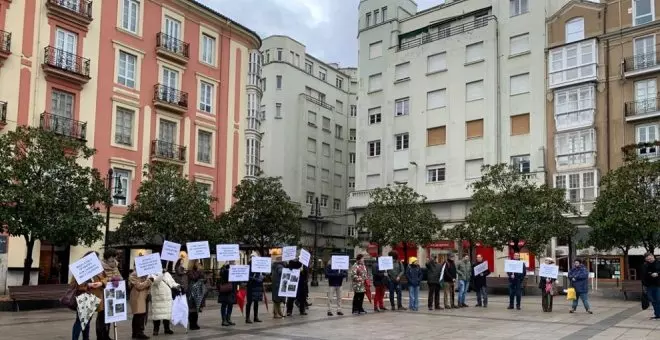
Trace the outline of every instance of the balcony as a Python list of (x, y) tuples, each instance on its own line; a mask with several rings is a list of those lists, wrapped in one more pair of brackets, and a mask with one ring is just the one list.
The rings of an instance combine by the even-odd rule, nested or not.
[(576, 168), (589, 167), (593, 167), (595, 164), (596, 155), (596, 151), (584, 151), (582, 152), (577, 152), (569, 154), (558, 154), (556, 157), (556, 167), (563, 170)]
[(636, 146), (637, 151), (637, 155), (642, 158), (646, 158), (650, 160), (655, 161), (659, 156), (660, 158), (660, 150), (658, 150), (658, 146), (653, 143), (641, 143)]
[(92, 22), (92, 1), (88, 0), (47, 0), (46, 5), (49, 12), (49, 16), (54, 16), (59, 18), (68, 23), (75, 24), (86, 30), (88, 25)]
[(497, 19), (492, 15), (488, 15), (488, 16), (477, 18), (473, 21), (468, 22), (463, 24), (445, 28), (441, 28), (434, 32), (425, 32), (418, 36), (412, 37), (399, 37), (400, 41), (396, 52), (416, 47), (442, 39), (472, 31), (479, 28), (487, 26), (489, 21), (494, 21)]
[(305, 93), (301, 93), (301, 94), (305, 99), (306, 100), (316, 105), (324, 108), (330, 111), (334, 111), (334, 106), (331, 105), (325, 102), (311, 96)]
[(7, 59), (11, 53), (11, 33), (0, 30), (0, 66), (2, 66), (3, 62)]
[(660, 97), (656, 97), (643, 100), (627, 102), (625, 105), (625, 111), (626, 121), (636, 121), (649, 118), (655, 118), (660, 116)]
[(86, 131), (87, 123), (50, 113), (45, 112), (40, 115), (40, 128), (46, 131), (54, 132), (59, 135), (76, 139), (83, 141), (86, 141)]
[(184, 114), (188, 109), (188, 93), (160, 84), (154, 85), (154, 105), (159, 108)]
[(624, 59), (624, 77), (632, 77), (636, 76), (643, 75), (655, 72), (660, 71), (660, 52), (656, 51), (636, 55)]
[(159, 56), (166, 58), (184, 65), (188, 62), (189, 58), (189, 44), (174, 37), (161, 32), (157, 34), (157, 40), (156, 51)]
[(4, 128), (4, 127), (7, 123), (7, 103), (2, 101), (0, 101), (0, 129)]
[(151, 145), (151, 149), (150, 154), (152, 159), (155, 160), (165, 161), (179, 163), (185, 163), (186, 159), (186, 147), (161, 140), (152, 140)]
[(51, 46), (49, 46), (44, 49), (44, 59), (43, 68), (45, 73), (49, 76), (61, 79), (81, 85), (85, 84), (91, 79), (90, 74), (90, 60)]
[(371, 194), (372, 190), (360, 190), (354, 191), (349, 193), (347, 201), (347, 209), (351, 210), (355, 209), (366, 208), (371, 201)]

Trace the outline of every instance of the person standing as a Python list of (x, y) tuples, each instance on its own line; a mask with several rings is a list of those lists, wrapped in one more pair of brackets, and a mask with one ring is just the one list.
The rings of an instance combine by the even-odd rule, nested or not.
[(282, 310), (282, 305), (285, 301), (285, 298), (279, 296), (281, 281), (282, 272), (284, 268), (284, 262), (278, 261), (273, 263), (271, 271), (272, 275), (271, 296), (271, 300), (273, 303), (273, 316), (276, 320), (284, 317)]
[(187, 294), (187, 298), (189, 309), (189, 330), (199, 330), (200, 328), (198, 323), (199, 317), (199, 313), (201, 313), (205, 302), (205, 276), (200, 262), (196, 260), (192, 262), (192, 267), (188, 269), (186, 276), (186, 281), (188, 286), (184, 288)]
[(578, 259), (574, 261), (574, 267), (570, 270), (568, 274), (568, 278), (572, 286), (575, 290), (576, 294), (576, 299), (572, 303), (572, 308), (569, 313), (573, 313), (576, 311), (578, 304), (578, 299), (582, 300), (583, 305), (588, 314), (594, 314), (591, 310), (590, 305), (588, 298), (588, 282), (589, 274), (585, 266), (583, 265), (581, 260)]
[[(480, 273), (473, 276), (474, 289), (476, 290), (477, 302), (476, 307), (482, 307), (487, 308), (488, 303), (487, 284), (487, 278), (490, 274), (489, 270), (486, 266), (486, 270)], [(476, 261), (473, 267), (475, 267), (483, 263), (484, 263), (483, 256), (480, 254), (476, 256)]]
[(419, 296), (420, 286), (423, 276), (423, 274), (416, 257), (411, 257), (409, 260), (409, 265), (406, 272), (406, 277), (408, 281), (409, 299), (409, 309), (412, 311), (419, 311)]
[(372, 272), (373, 284), (376, 290), (374, 299), (373, 304), (374, 308), (374, 312), (379, 312), (388, 310), (384, 306), (384, 301), (385, 289), (388, 280), (387, 271), (382, 271), (380, 270), (377, 262), (372, 265)]
[[(522, 286), (523, 282), (525, 278), (527, 269), (525, 264), (523, 261), (522, 266), (522, 272), (520, 273), (507, 272), (508, 279), (509, 285), (509, 306), (506, 308), (510, 310), (514, 308), (514, 297), (516, 304), (516, 310), (521, 310)], [(520, 261), (520, 253), (514, 253), (513, 260)]]
[(144, 334), (145, 325), (147, 320), (147, 313), (148, 297), (150, 292), (150, 288), (154, 281), (154, 278), (145, 276), (138, 277), (136, 271), (133, 271), (129, 277), (129, 284), (131, 288), (130, 295), (130, 299), (129, 303), (133, 314), (132, 325), (132, 338), (137, 339), (149, 339), (149, 337)]
[(439, 295), (441, 287), (440, 281), (440, 277), (442, 266), (432, 257), (429, 262), (426, 263), (427, 273), (427, 279), (429, 292), (428, 293), (428, 309), (433, 310), (435, 306), (435, 310), (440, 310), (444, 309), (440, 306), (439, 299)]
[[(539, 277), (539, 288), (542, 294), (542, 308), (543, 312), (552, 312), (554, 292), (554, 284), (557, 279), (546, 277)], [(549, 258), (545, 258), (544, 263), (547, 265), (554, 265), (554, 259), (547, 257)]]
[(161, 319), (163, 325), (165, 334), (174, 334), (170, 327), (170, 321), (172, 314), (172, 289), (180, 289), (180, 285), (176, 283), (171, 275), (164, 266), (162, 273), (152, 276), (153, 282), (150, 289), (151, 299), (151, 307), (149, 310), (151, 319), (153, 323), (153, 335), (156, 336), (159, 334)]
[[(103, 254), (103, 259), (101, 262), (106, 277), (109, 284), (113, 285), (113, 287), (117, 287), (119, 281), (123, 280), (118, 268), (118, 263), (117, 258), (118, 254), (116, 250), (112, 248), (107, 248)], [(109, 332), (110, 330), (110, 325), (105, 323), (105, 314), (104, 310), (100, 310), (96, 319), (96, 330), (97, 340), (110, 340)]]
[(246, 298), (247, 300), (245, 309), (246, 323), (251, 324), (250, 316), (251, 308), (253, 305), (254, 313), (254, 322), (260, 323), (261, 321), (258, 316), (258, 307), (259, 303), (263, 298), (264, 286), (263, 288), (264, 277), (262, 273), (255, 273), (250, 270), (246, 293)]
[(288, 268), (292, 270), (299, 269), (300, 273), (298, 288), (295, 298), (287, 298), (286, 307), (287, 312), (286, 316), (292, 316), (293, 311), (294, 303), (299, 307), (300, 315), (307, 315), (306, 310), (307, 282), (307, 272), (298, 258), (296, 258), (288, 263)]
[(220, 312), (222, 321), (221, 326), (233, 326), (236, 324), (231, 321), (231, 317), (233, 309), (233, 306), (236, 302), (236, 296), (237, 284), (229, 281), (229, 269), (231, 265), (234, 265), (235, 261), (228, 261), (221, 267), (217, 284), (218, 294), (217, 302), (221, 304)]
[[(71, 288), (75, 288), (77, 295), (85, 293), (93, 294), (95, 296), (100, 299), (99, 304), (96, 309), (96, 311), (99, 315), (104, 313), (104, 288), (107, 282), (107, 277), (104, 272), (103, 272), (82, 284), (78, 284), (74, 277), (72, 278), (69, 284)], [(72, 340), (78, 340), (82, 333), (83, 340), (89, 340), (90, 338), (91, 319), (93, 315), (88, 316), (90, 318), (83, 329), (78, 312), (76, 310), (76, 318), (72, 328)], [(89, 251), (83, 257), (96, 252), (93, 251)], [(99, 317), (97, 314), (97, 328), (98, 324)], [(97, 336), (99, 334), (97, 329)], [(100, 340), (105, 339), (101, 337)]]
[(656, 320), (660, 319), (660, 262), (656, 260), (655, 256), (651, 253), (647, 253), (645, 256), (646, 261), (643, 267), (642, 274), (642, 283), (646, 288), (647, 294), (654, 311), (654, 316), (650, 318)]
[(395, 311), (395, 292), (396, 294), (396, 303), (398, 310), (407, 310), (402, 304), (401, 282), (400, 282), (402, 277), (405, 273), (403, 264), (399, 261), (398, 257), (398, 253), (396, 251), (392, 251), (387, 254), (392, 257), (393, 261), (393, 269), (387, 271), (388, 276), (389, 280), (389, 297), (391, 305), (391, 309)]
[(183, 264), (183, 259), (179, 258), (177, 261), (174, 268), (174, 273), (173, 277), (175, 281), (176, 282), (182, 286), (185, 287), (187, 286), (187, 278), (186, 271)]
[(363, 257), (364, 255), (360, 254), (356, 256), (356, 260), (355, 264), (351, 268), (351, 275), (352, 285), (354, 293), (353, 302), (352, 314), (357, 314), (359, 315), (368, 313), (363, 309), (363, 304), (366, 288), (368, 278), (367, 274), (367, 270), (364, 264)]
[(333, 316), (332, 309), (332, 298), (334, 294), (336, 301), (336, 314), (342, 317), (343, 313), (341, 309), (342, 293), (342, 284), (344, 279), (347, 275), (346, 271), (340, 270), (333, 270), (329, 262), (325, 269), (325, 275), (328, 281), (328, 307), (327, 316)]
[(472, 268), (469, 255), (464, 255), (463, 259), (458, 263), (457, 268), (457, 278), (459, 286), (458, 307), (469, 307), (466, 303), (466, 295), (468, 290), (472, 275)]
[(443, 271), (441, 274), (444, 283), (443, 294), (444, 309), (459, 308), (455, 303), (455, 285), (457, 277), (457, 270), (455, 262), (455, 256), (453, 253), (449, 253), (443, 267)]

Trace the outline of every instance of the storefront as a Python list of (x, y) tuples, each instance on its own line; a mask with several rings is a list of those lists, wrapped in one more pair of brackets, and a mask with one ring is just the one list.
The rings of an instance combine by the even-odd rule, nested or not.
[[(480, 242), (475, 242), (475, 257), (481, 255), (484, 260), (488, 262), (488, 269), (491, 273), (495, 272), (495, 252), (494, 248), (485, 246)], [(463, 251), (464, 255), (469, 253), (470, 241), (462, 241)], [(474, 258), (473, 261), (477, 261)]]
[(425, 248), (428, 260), (434, 257), (439, 264), (445, 261), (448, 254), (456, 252), (456, 246), (454, 241), (446, 240), (440, 240), (427, 245)]
[(407, 243), (405, 248), (403, 243), (400, 243), (393, 247), (393, 251), (396, 251), (400, 260), (407, 262), (406, 256), (406, 254), (408, 259), (411, 257), (417, 257), (418, 253), (418, 249), (416, 244), (412, 243)]
[[(536, 260), (535, 255), (525, 248), (525, 241), (519, 241), (518, 244), (520, 256), (520, 259), (525, 262), (528, 271), (534, 271), (536, 268)], [(513, 258), (515, 252), (514, 247), (514, 243), (510, 241), (508, 249), (508, 254), (509, 258)]]

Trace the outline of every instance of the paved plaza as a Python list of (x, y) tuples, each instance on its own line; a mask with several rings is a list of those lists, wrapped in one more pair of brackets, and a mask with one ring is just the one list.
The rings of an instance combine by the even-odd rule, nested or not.
[[(295, 340), (346, 339), (524, 339), (573, 339), (577, 340), (592, 339), (660, 339), (660, 321), (650, 321), (651, 310), (642, 311), (638, 302), (626, 302), (614, 299), (593, 298), (592, 304), (595, 315), (586, 314), (581, 306), (576, 314), (568, 314), (568, 304), (564, 297), (556, 297), (554, 313), (542, 313), (538, 296), (531, 296), (524, 298), (522, 311), (506, 311), (507, 298), (503, 296), (493, 296), (487, 309), (473, 307), (449, 311), (429, 311), (424, 308), (427, 300), (420, 300), (420, 312), (399, 312), (371, 313), (361, 316), (327, 317), (324, 299), (317, 295), (314, 299), (309, 315), (274, 320), (261, 305), (261, 324), (246, 325), (240, 311), (235, 310), (233, 319), (238, 324), (232, 328), (221, 327), (218, 306), (214, 301), (209, 301), (209, 306), (199, 319), (203, 330), (186, 332), (176, 327), (174, 335), (161, 335), (152, 339), (184, 339), (199, 340), (222, 339), (291, 339)], [(74, 316), (73, 312), (62, 309), (13, 313), (9, 312), (0, 313), (0, 339), (40, 340), (71, 339), (70, 331)], [(130, 339), (130, 321), (119, 324), (119, 340)], [(151, 334), (151, 323), (147, 327), (147, 335)], [(350, 310), (349, 300), (343, 303)]]

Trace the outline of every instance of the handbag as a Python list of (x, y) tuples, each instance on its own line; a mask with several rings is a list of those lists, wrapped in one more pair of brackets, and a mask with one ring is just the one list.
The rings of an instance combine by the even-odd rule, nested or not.
[(576, 300), (577, 298), (576, 292), (574, 288), (568, 288), (567, 291), (567, 300)]
[(77, 309), (77, 299), (76, 299), (78, 294), (77, 287), (69, 287), (65, 293), (60, 299), (59, 301), (61, 305), (65, 306), (70, 309), (76, 311)]
[(218, 292), (221, 293), (230, 293), (233, 289), (233, 284), (231, 283), (223, 283), (218, 286)]

